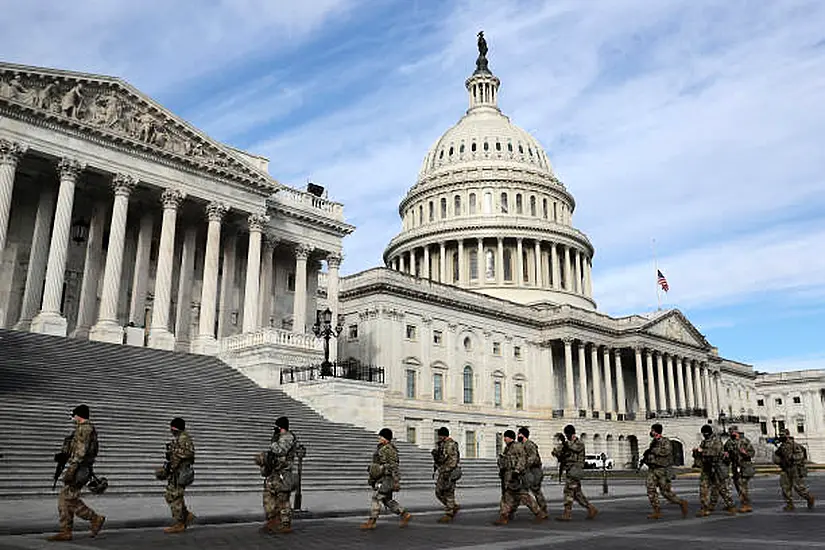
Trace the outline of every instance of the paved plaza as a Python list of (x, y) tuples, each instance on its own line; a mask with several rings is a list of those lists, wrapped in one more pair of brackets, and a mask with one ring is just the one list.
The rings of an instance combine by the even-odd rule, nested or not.
[[(286, 541), (305, 550), (334, 548), (347, 549), (390, 547), (397, 549), (451, 549), (586, 548), (605, 549), (668, 548), (722, 548), (729, 550), (752, 548), (825, 548), (825, 506), (809, 511), (803, 505), (794, 513), (783, 513), (776, 476), (754, 480), (753, 496), (756, 508), (755, 513), (734, 517), (718, 512), (706, 519), (695, 518), (692, 513), (686, 520), (681, 519), (675, 506), (666, 508), (664, 520), (650, 521), (645, 517), (649, 510), (644, 495), (628, 487), (621, 491), (625, 496), (600, 496), (595, 485), (589, 491), (601, 512), (594, 522), (586, 521), (582, 509), (574, 510), (574, 521), (566, 524), (550, 521), (536, 526), (526, 510), (520, 511), (514, 522), (505, 527), (492, 526), (491, 521), (497, 516), (495, 508), (476, 508), (460, 513), (454, 525), (436, 524), (439, 513), (433, 510), (416, 514), (408, 528), (400, 530), (394, 517), (382, 516), (377, 531), (363, 533), (357, 528), (367, 509), (344, 516), (296, 520), (294, 534), (273, 536), (258, 533), (260, 522), (202, 525), (197, 525), (183, 535), (166, 535), (157, 528), (105, 529), (95, 540), (80, 530), (72, 543), (63, 543), (62, 547), (79, 549), (178, 548), (221, 548), (244, 549), (269, 548)], [(42, 534), (0, 537), (0, 550), (61, 547), (57, 543), (47, 543)], [(676, 489), (690, 500), (693, 513), (697, 508), (695, 480), (679, 480)], [(559, 510), (559, 487), (551, 483), (546, 485), (554, 514)], [(816, 494), (825, 495), (825, 476), (809, 478), (811, 488)]]

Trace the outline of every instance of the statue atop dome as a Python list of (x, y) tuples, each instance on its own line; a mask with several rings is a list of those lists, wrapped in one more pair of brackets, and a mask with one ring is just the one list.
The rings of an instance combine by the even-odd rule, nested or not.
[(478, 42), (477, 40), (479, 54), (476, 63), (476, 68), (475, 73), (490, 73), (488, 66), (488, 61), (486, 57), (488, 50), (486, 39), (484, 37), (484, 31), (479, 31), (478, 35)]

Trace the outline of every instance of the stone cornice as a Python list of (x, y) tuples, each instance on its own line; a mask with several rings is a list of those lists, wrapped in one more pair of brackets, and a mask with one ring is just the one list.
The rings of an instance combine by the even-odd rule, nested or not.
[(328, 217), (322, 216), (317, 213), (304, 210), (287, 204), (276, 202), (269, 200), (267, 204), (269, 211), (278, 213), (283, 216), (297, 220), (303, 224), (315, 227), (332, 233), (337, 236), (342, 237), (350, 234), (355, 230), (355, 226)]
[(282, 186), (268, 175), (239, 158), (230, 148), (210, 138), (119, 78), (4, 63), (0, 63), (0, 113), (27, 123), (72, 135), (164, 164), (172, 165), (197, 174), (208, 174), (216, 179), (235, 183), (255, 192), (270, 195)]

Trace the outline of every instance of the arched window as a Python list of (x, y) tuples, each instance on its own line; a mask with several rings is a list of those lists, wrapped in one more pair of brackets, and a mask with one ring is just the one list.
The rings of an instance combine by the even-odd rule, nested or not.
[(478, 280), (479, 276), (478, 269), (478, 253), (476, 249), (471, 249), (469, 255), (470, 280)]
[(483, 145), (484, 151), (489, 151), (489, 144), (486, 140)]
[(472, 341), (470, 337), (469, 336), (465, 336), (465, 337), (463, 341), (464, 350), (468, 352), (472, 350)]
[(452, 145), (449, 149), (448, 155), (451, 156), (453, 156), (454, 152), (454, 149)]
[(429, 218), (428, 218), (430, 222), (434, 221), (434, 205), (433, 201), (429, 201)]
[(441, 219), (445, 219), (447, 216), (447, 199), (445, 198), (441, 198), (440, 201)]
[(558, 221), (558, 215), (557, 204), (554, 200), (553, 205), (553, 221)]
[(472, 152), (476, 152), (477, 148), (477, 146), (476, 142), (473, 142), (471, 145), (471, 150)]
[(469, 214), (472, 215), (476, 214), (476, 197), (475, 193), (470, 193), (469, 198)]
[(531, 195), (530, 200), (530, 215), (535, 217), (536, 215), (536, 197)]
[(502, 192), (500, 198), (500, 205), (501, 213), (505, 214), (508, 213), (508, 196), (506, 192)]
[(469, 366), (465, 366), (463, 373), (463, 396), (465, 404), (473, 404), (473, 369)]
[(460, 144), (459, 153), (463, 154), (465, 151), (465, 146), (462, 142), (461, 146)]
[(420, 226), (423, 222), (423, 205), (419, 205), (419, 210), (418, 223)]
[(501, 146), (500, 142), (497, 141), (496, 144), (496, 149), (497, 151), (501, 151)]
[(492, 212), (493, 206), (492, 193), (486, 192), (484, 195), (484, 200), (483, 209), (485, 214), (491, 214)]
[(456, 216), (460, 216), (462, 212), (461, 211), (461, 196), (459, 195), (455, 195), (454, 200), (454, 215)]
[(523, 213), (523, 205), (522, 194), (517, 192), (516, 197), (516, 214), (520, 214), (519, 215)]
[(503, 261), (504, 281), (513, 281), (512, 264), (512, 251), (508, 248), (503, 249)]
[(507, 147), (508, 150), (511, 154), (513, 151), (513, 146), (511, 142), (508, 142)]
[(492, 249), (487, 249), (485, 253), (486, 266), (485, 267), (485, 276), (488, 281), (495, 280), (495, 255)]
[(542, 203), (543, 209), (543, 215), (544, 219), (548, 219), (548, 205), (547, 200), (548, 199), (544, 198)]

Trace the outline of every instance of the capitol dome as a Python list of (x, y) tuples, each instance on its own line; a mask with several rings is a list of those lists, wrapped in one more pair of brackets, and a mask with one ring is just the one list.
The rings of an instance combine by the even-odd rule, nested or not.
[(546, 153), (537, 140), (502, 113), (497, 104), (500, 81), (488, 68), (486, 40), (480, 32), (476, 69), (465, 83), (469, 99), (469, 107), (463, 117), (437, 140), (425, 156), (417, 180), (399, 206), (403, 231), (390, 242), (384, 254), (385, 265), (406, 273), (521, 303), (565, 303), (595, 310), (592, 295), (591, 268), (594, 250), (586, 236), (572, 226), (572, 214), (575, 208), (574, 198), (555, 175)]

